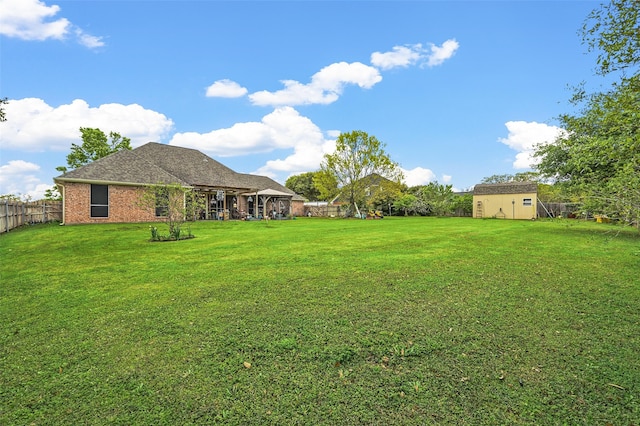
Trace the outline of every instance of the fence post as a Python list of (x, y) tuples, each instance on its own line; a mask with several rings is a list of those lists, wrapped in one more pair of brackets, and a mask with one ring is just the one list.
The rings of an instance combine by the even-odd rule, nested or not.
[(6, 215), (5, 220), (5, 228), (6, 228), (5, 232), (8, 232), (9, 230), (9, 214), (8, 199), (5, 199), (5, 211)]

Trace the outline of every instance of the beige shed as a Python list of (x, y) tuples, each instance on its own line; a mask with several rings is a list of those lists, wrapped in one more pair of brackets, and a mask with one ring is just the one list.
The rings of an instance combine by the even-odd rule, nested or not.
[(528, 220), (537, 218), (537, 183), (533, 182), (507, 182), (509, 183), (487, 184), (479, 184), (474, 187), (473, 196), (473, 218), (480, 218), (526, 219)]

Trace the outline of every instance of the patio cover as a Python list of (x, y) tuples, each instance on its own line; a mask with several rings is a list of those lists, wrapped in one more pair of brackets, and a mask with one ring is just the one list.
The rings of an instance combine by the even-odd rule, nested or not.
[[(248, 196), (256, 195), (262, 198), (262, 207), (263, 211), (262, 212), (263, 217), (267, 217), (267, 214), (266, 210), (267, 206), (267, 202), (272, 198), (276, 199), (280, 198), (284, 198), (293, 199), (294, 194), (289, 193), (268, 188), (266, 189), (255, 192), (245, 193), (241, 195)], [(291, 209), (291, 205), (289, 205), (289, 209)]]
[(247, 196), (254, 195), (265, 196), (269, 198), (273, 197), (284, 198), (292, 198), (294, 194), (289, 193), (268, 188), (269, 189), (266, 189), (255, 192), (245, 193), (241, 195)]

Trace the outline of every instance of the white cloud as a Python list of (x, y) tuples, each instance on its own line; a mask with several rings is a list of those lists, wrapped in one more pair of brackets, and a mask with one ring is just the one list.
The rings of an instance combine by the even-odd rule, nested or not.
[(241, 86), (237, 83), (231, 80), (227, 79), (223, 79), (215, 82), (207, 88), (206, 93), (206, 97), (211, 97), (234, 98), (241, 97), (247, 94), (247, 89)]
[[(338, 100), (347, 85), (356, 85), (364, 89), (369, 89), (383, 80), (378, 69), (386, 70), (398, 67), (406, 67), (420, 63), (425, 63), (429, 66), (439, 65), (452, 56), (459, 47), (458, 41), (451, 39), (444, 42), (441, 46), (431, 45), (430, 49), (425, 49), (419, 44), (393, 47), (391, 51), (383, 53), (375, 51), (371, 56), (372, 67), (359, 62), (348, 63), (340, 62), (331, 64), (323, 68), (312, 76), (310, 82), (305, 84), (295, 80), (282, 80), (283, 89), (275, 91), (263, 90), (249, 94), (249, 98), (252, 104), (259, 106), (290, 106), (320, 104), (330, 104)], [(243, 96), (248, 92), (245, 88), (230, 80), (225, 79), (217, 81), (207, 88), (207, 96), (214, 97), (236, 97)]]
[(54, 107), (37, 98), (26, 98), (18, 100), (11, 100), (5, 106), (7, 121), (0, 123), (0, 129), (2, 134), (1, 147), (6, 150), (43, 151), (68, 150), (72, 143), (77, 143), (80, 139), (80, 127), (99, 128), (106, 133), (113, 131), (131, 139), (132, 146), (136, 147), (150, 141), (159, 141), (173, 128), (173, 122), (161, 113), (146, 109), (139, 105), (105, 104), (92, 108), (83, 100), (75, 100), (69, 104)]
[(309, 138), (294, 146), (294, 152), (290, 155), (283, 159), (270, 160), (263, 166), (253, 172), (254, 173), (271, 177), (277, 180), (284, 172), (288, 173), (287, 177), (292, 175), (310, 171), (319, 170), (321, 162), (325, 154), (335, 152), (335, 140), (324, 139), (319, 132), (315, 138)]
[(93, 36), (84, 32), (84, 31), (76, 27), (75, 34), (77, 38), (79, 43), (88, 48), (92, 49), (104, 46), (103, 37)]
[(290, 107), (279, 107), (269, 114), (263, 117), (260, 122), (251, 122), (237, 123), (228, 128), (215, 130), (204, 134), (192, 132), (174, 134), (169, 144), (192, 148), (223, 157), (269, 152), (278, 149), (289, 149), (304, 145), (308, 147), (322, 143), (324, 139), (320, 130), (309, 118), (302, 116), (294, 109)]
[(275, 92), (261, 91), (248, 95), (254, 105), (263, 106), (290, 106), (310, 104), (329, 104), (335, 102), (343, 92), (345, 86), (350, 84), (357, 85), (368, 90), (383, 79), (376, 68), (358, 62), (352, 63), (341, 62), (329, 65), (313, 75), (309, 84), (305, 84), (292, 80), (281, 81), (286, 88)]
[(46, 6), (43, 2), (36, 0), (0, 0), (0, 34), (26, 40), (45, 40), (51, 38), (60, 39), (64, 38), (67, 34), (71, 25), (69, 21), (64, 18), (60, 18), (53, 20), (48, 20), (60, 12), (60, 7), (56, 5), (50, 6)]
[(335, 140), (332, 136), (337, 136), (341, 132), (337, 131), (327, 132), (326, 137), (322, 132), (309, 118), (302, 116), (293, 107), (279, 107), (262, 118), (261, 122), (251, 122), (237, 123), (231, 127), (217, 130), (204, 134), (192, 132), (175, 134), (169, 144), (197, 149), (204, 152), (221, 157), (226, 157), (269, 152), (276, 150), (284, 150), (290, 153), (283, 158), (279, 158), (268, 161), (252, 173), (268, 176), (282, 182), (289, 175), (310, 171), (318, 170), (324, 154), (335, 151)]
[(402, 169), (405, 177), (404, 182), (409, 187), (420, 185), (425, 185), (431, 182), (436, 180), (436, 176), (430, 169), (426, 169), (421, 167), (417, 167), (413, 169), (409, 170)]
[(374, 52), (371, 56), (371, 63), (382, 70), (387, 70), (398, 67), (406, 67), (418, 64), (425, 64), (430, 67), (440, 65), (446, 60), (452, 57), (459, 47), (459, 43), (454, 39), (448, 39), (440, 46), (431, 43), (429, 49), (423, 48), (422, 44), (417, 44), (402, 46), (395, 46), (391, 51), (383, 53), (379, 52)]
[(82, 30), (76, 27), (66, 18), (55, 18), (61, 8), (57, 5), (47, 6), (44, 2), (37, 0), (0, 0), (0, 34), (11, 37), (27, 40), (43, 41), (49, 39), (55, 39), (62, 40), (71, 34), (76, 36), (78, 42), (86, 47), (94, 48), (103, 46), (102, 38), (89, 35)]
[(47, 185), (42, 183), (34, 174), (40, 170), (40, 166), (36, 164), (22, 160), (13, 160), (4, 165), (0, 166), (0, 195), (12, 194), (23, 198), (27, 197), (35, 200), (44, 198), (44, 194), (46, 190), (52, 188), (53, 184)]
[(0, 166), (0, 176), (2, 177), (16, 175), (21, 175), (30, 172), (37, 171), (41, 168), (36, 164), (22, 160), (13, 160), (6, 164), (7, 165)]
[(409, 46), (395, 46), (392, 51), (383, 53), (379, 52), (374, 52), (371, 56), (371, 63), (375, 66), (383, 70), (391, 69), (397, 67), (407, 67), (416, 63), (422, 58), (424, 54), (421, 43)]
[(56, 186), (52, 183), (50, 184), (38, 183), (36, 184), (32, 184), (27, 186), (27, 190), (25, 194), (28, 199), (33, 200), (41, 200), (45, 198), (45, 194), (47, 190), (52, 189)]
[(449, 184), (451, 181), (453, 176), (444, 174), (442, 176), (442, 182), (445, 184)]
[(459, 43), (454, 39), (449, 39), (444, 42), (441, 46), (437, 46), (432, 44), (430, 48), (430, 53), (428, 56), (427, 65), (431, 67), (434, 66), (440, 65), (446, 60), (452, 57), (455, 53), (459, 47)]
[(536, 159), (533, 155), (535, 148), (538, 144), (542, 144), (554, 142), (558, 137), (564, 135), (565, 131), (559, 127), (547, 125), (543, 123), (519, 121), (510, 121), (505, 124), (509, 133), (507, 138), (498, 138), (499, 142), (503, 143), (518, 152), (512, 166), (516, 169), (525, 169), (532, 168), (536, 163)]

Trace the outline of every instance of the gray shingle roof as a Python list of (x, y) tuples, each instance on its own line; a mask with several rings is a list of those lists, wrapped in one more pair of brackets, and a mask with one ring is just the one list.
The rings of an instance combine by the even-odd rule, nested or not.
[(529, 193), (537, 193), (537, 182), (512, 182), (492, 184), (479, 184), (475, 185), (473, 193), (475, 195), (483, 195), (506, 194)]
[(189, 185), (189, 182), (183, 180), (138, 154), (137, 150), (122, 150), (66, 173), (54, 179), (56, 181), (79, 181), (102, 182), (114, 182), (130, 184), (178, 183), (176, 184)]
[(166, 183), (173, 183), (190, 186), (202, 186), (220, 188), (231, 188), (244, 191), (261, 190), (269, 188), (288, 193), (295, 196), (294, 192), (265, 176), (238, 173), (197, 150), (151, 142), (134, 149), (119, 151), (55, 178), (56, 182), (74, 181), (79, 182), (105, 182), (140, 185)]
[(198, 150), (155, 143), (148, 143), (134, 150), (142, 157), (166, 171), (178, 177), (183, 181), (193, 185), (228, 187), (237, 187), (239, 183), (236, 178), (236, 172), (204, 154)]

